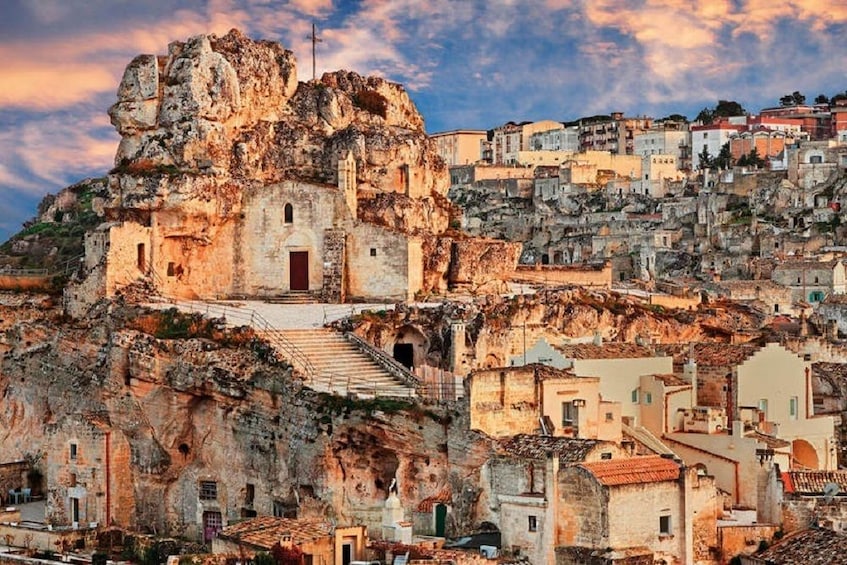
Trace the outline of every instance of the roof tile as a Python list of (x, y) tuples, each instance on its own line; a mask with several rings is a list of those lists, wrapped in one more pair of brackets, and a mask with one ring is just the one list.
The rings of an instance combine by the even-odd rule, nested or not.
[(659, 456), (646, 456), (579, 464), (579, 466), (590, 472), (603, 485), (610, 486), (669, 481), (678, 479), (680, 472), (680, 466), (672, 459)]

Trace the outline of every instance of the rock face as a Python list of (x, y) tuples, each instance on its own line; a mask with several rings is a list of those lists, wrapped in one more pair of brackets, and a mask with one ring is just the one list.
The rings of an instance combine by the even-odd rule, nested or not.
[[(396, 477), (401, 501), (412, 519), (417, 503), (451, 485), (458, 494), (479, 481), (478, 470), (491, 451), (488, 442), (469, 430), (462, 411), (454, 406), (417, 407), (413, 405), (323, 396), (304, 388), (291, 375), (291, 367), (242, 332), (207, 333), (168, 317), (115, 303), (92, 312), (93, 317), (68, 324), (50, 299), (0, 294), (0, 449), (5, 461), (32, 460), (42, 473), (52, 521), (69, 525), (68, 496), (80, 498), (80, 522), (111, 522), (120, 526), (200, 539), (205, 513), (220, 513), (225, 524), (244, 517), (244, 510), (272, 516), (274, 512), (335, 519), (340, 524), (364, 524), (379, 533), (382, 507), (391, 479)], [(466, 515), (456, 512), (449, 527), (463, 531), (490, 517), (470, 506)], [(200, 493), (201, 482), (215, 482), (216, 499), (204, 499)], [(70, 444), (76, 445), (73, 458), (67, 456)], [(181, 338), (162, 335), (184, 332)]]
[(295, 178), (335, 183), (337, 158), (351, 151), (359, 163), (359, 181), (377, 190), (394, 191), (394, 163), (423, 164), (415, 189), (421, 195), (446, 191), (445, 171), (425, 134), (423, 120), (402, 86), (377, 77), (366, 78), (346, 70), (326, 74), (318, 81), (298, 84), (294, 55), (275, 42), (250, 40), (235, 29), (223, 37), (201, 36), (170, 44), (168, 56), (139, 55), (127, 67), (118, 91), (118, 100), (108, 112), (122, 138), (115, 161), (121, 169), (172, 170), (209, 173), (270, 183)]

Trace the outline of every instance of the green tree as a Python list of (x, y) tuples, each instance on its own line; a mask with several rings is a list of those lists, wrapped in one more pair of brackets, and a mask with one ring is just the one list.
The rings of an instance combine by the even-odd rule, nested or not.
[(713, 123), (718, 117), (742, 116), (748, 114), (742, 105), (735, 101), (719, 100), (714, 109), (703, 108), (695, 119), (705, 125)]
[(823, 94), (819, 94), (815, 99), (815, 104), (829, 104), (829, 98), (825, 95)]
[(713, 160), (712, 167), (719, 169), (728, 169), (732, 167), (734, 161), (731, 153), (729, 141), (722, 146), (718, 156)]
[(702, 152), (698, 154), (699, 166), (700, 169), (708, 169), (712, 168), (713, 164), (713, 159), (708, 150), (708, 147), (704, 147)]

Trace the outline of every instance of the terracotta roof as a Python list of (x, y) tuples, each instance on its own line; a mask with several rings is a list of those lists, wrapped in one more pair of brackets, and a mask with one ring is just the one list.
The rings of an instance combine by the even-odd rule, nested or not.
[(265, 516), (246, 520), (224, 528), (218, 535), (222, 538), (251, 545), (260, 548), (268, 550), (278, 543), (284, 534), (290, 535), (293, 544), (297, 545), (327, 537), (333, 532), (331, 524), (322, 520), (310, 519), (297, 519)]
[(580, 464), (579, 466), (587, 470), (603, 485), (609, 486), (670, 481), (678, 479), (680, 472), (680, 466), (672, 459), (656, 456), (645, 456)]
[(805, 565), (830, 565), (847, 564), (847, 556), (844, 551), (847, 546), (847, 535), (823, 528), (814, 528), (793, 533), (780, 540), (764, 551), (753, 555), (759, 562), (771, 565), (794, 564), (801, 563)]
[(788, 471), (782, 473), (785, 492), (791, 493), (811, 495), (823, 495), (825, 486), (829, 483), (833, 483), (839, 486), (839, 495), (843, 496), (847, 496), (847, 471)]
[(582, 462), (593, 449), (606, 443), (598, 440), (521, 434), (499, 441), (500, 452), (516, 457), (532, 459), (543, 459), (550, 453), (559, 457), (559, 461), (563, 465)]
[(436, 504), (452, 504), (452, 491), (449, 485), (443, 488), (436, 494), (426, 498), (419, 503), (416, 510), (419, 512), (431, 512)]
[(586, 360), (593, 359), (607, 359), (640, 358), (655, 357), (654, 353), (648, 348), (633, 343), (613, 342), (598, 345), (594, 344), (582, 344), (554, 345), (566, 358)]
[(663, 382), (667, 386), (690, 386), (690, 384), (678, 376), (671, 374), (654, 374), (653, 377)]
[(702, 342), (689, 344), (673, 344), (657, 347), (660, 353), (674, 356), (674, 364), (682, 364), (690, 357), (694, 359), (698, 366), (707, 367), (737, 366), (757, 351), (758, 347), (748, 344), (734, 344)]

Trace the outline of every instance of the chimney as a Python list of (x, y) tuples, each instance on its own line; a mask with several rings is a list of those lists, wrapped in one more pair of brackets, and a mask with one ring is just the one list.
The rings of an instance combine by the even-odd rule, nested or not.
[(690, 356), (686, 361), (683, 367), (683, 376), (692, 386), (692, 406), (698, 406), (698, 385), (697, 364)]

